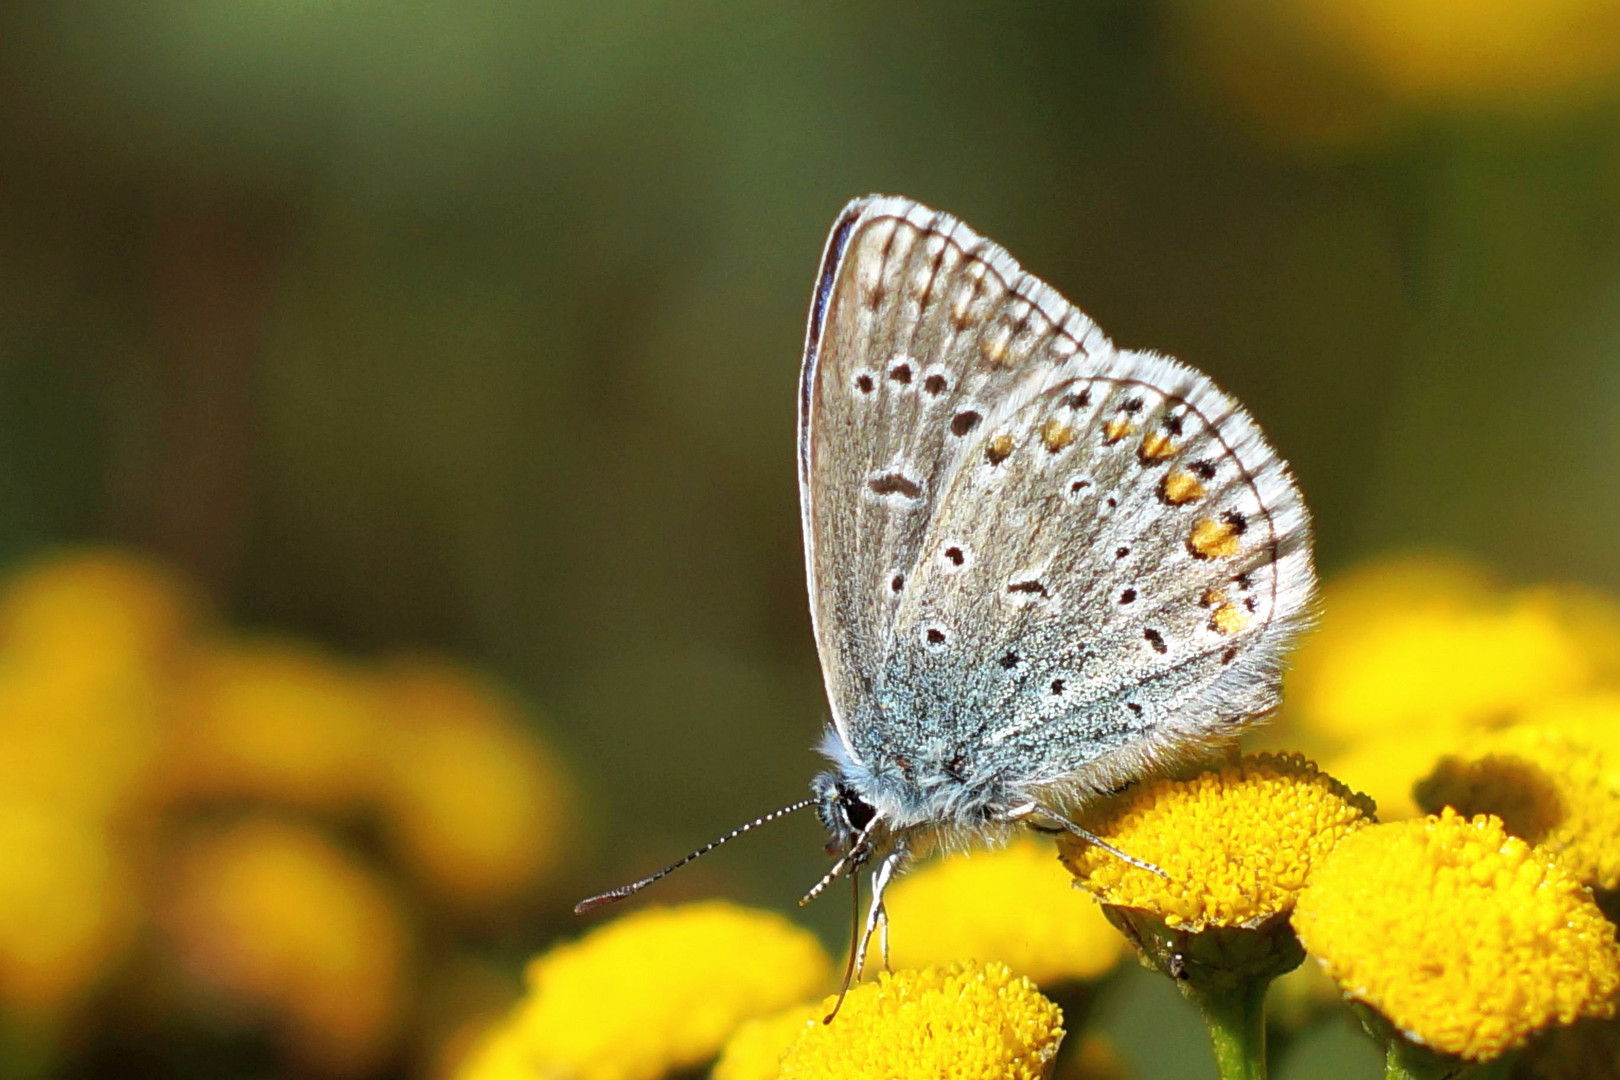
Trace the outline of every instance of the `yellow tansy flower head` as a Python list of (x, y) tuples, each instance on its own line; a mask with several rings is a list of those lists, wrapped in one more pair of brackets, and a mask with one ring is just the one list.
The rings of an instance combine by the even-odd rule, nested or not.
[(719, 902), (706, 902), (670, 908), (653, 908), (610, 922), (572, 943), (561, 945), (531, 962), (527, 975), (530, 992), (498, 1035), (460, 1071), (462, 1080), (568, 1077), (572, 1080), (650, 1080), (674, 1069), (698, 1064), (714, 1056), (740, 1023), (800, 1003), (826, 986), (831, 964), (815, 936), (778, 915)]
[(1094, 845), (1067, 836), (1058, 841), (1065, 861), (1082, 885), (1106, 904), (1150, 912), (1170, 927), (1196, 931), (1208, 926), (1253, 926), (1289, 910), (1318, 862), (1341, 838), (1371, 822), (1374, 806), (1300, 756), (1259, 754), (1185, 780), (1162, 779), (1137, 786), (1098, 807), (1081, 823), (1117, 848), (1163, 869), (1165, 878), (1130, 865)]
[(784, 1080), (863, 1080), (875, 1077), (897, 1080), (932, 1080), (947, 1076), (964, 1080), (1035, 1080), (1047, 1074), (1064, 1036), (1061, 1009), (1042, 996), (1030, 980), (1014, 976), (1004, 964), (958, 963), (887, 974), (851, 990), (833, 1024), (808, 1024), (782, 1057), (779, 1076)]
[(1582, 882), (1607, 891), (1620, 885), (1620, 786), (1616, 786), (1616, 765), (1593, 744), (1555, 730), (1531, 727), (1514, 727), (1475, 738), (1468, 754), (1444, 758), (1416, 788), (1416, 799), (1426, 810), (1435, 811), (1448, 806), (1465, 816), (1488, 813), (1498, 816), (1508, 831), (1552, 854)]
[(961, 958), (1002, 961), (1045, 986), (1068, 980), (1097, 978), (1115, 967), (1126, 944), (1092, 900), (1075, 892), (1073, 881), (1048, 841), (1026, 836), (1000, 849), (946, 857), (902, 879), (888, 891), (885, 901), (892, 928), (891, 962), (895, 968), (917, 968)]
[(1613, 930), (1581, 884), (1549, 856), (1508, 833), (1498, 818), (1464, 818), (1447, 808), (1439, 816), (1377, 826), (1347, 837), (1323, 862), (1296, 906), (1293, 923), (1302, 941), (1349, 996), (1375, 1008), (1413, 1041), (1444, 1053), (1478, 1061), (1494, 1059), (1550, 1024), (1568, 1024), (1583, 1016), (1610, 1016), (1620, 980), (1620, 955)]

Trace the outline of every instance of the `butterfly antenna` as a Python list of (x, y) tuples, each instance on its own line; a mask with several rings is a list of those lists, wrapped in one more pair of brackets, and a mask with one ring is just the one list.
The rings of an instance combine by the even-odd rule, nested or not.
[(659, 871), (633, 882), (583, 900), (574, 906), (575, 914), (583, 914), (627, 898), (698, 858), (733, 839), (753, 829), (813, 805), (816, 799), (808, 798), (760, 816), (701, 847)]
[(857, 948), (864, 944), (860, 939), (861, 924), (860, 919), (860, 898), (859, 875), (853, 873), (849, 875), (852, 885), (852, 918), (850, 951), (839, 994), (831, 1010), (823, 1019), (823, 1025), (830, 1025), (840, 1010), (852, 983), (857, 957)]

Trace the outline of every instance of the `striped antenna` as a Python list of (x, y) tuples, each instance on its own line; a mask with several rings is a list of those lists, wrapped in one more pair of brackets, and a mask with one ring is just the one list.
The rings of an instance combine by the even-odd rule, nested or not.
[(816, 799), (808, 798), (763, 815), (737, 828), (696, 850), (657, 872), (636, 881), (588, 898), (577, 903), (574, 908), (575, 914), (584, 914), (631, 896), (680, 868), (729, 841), (753, 829), (813, 805)]

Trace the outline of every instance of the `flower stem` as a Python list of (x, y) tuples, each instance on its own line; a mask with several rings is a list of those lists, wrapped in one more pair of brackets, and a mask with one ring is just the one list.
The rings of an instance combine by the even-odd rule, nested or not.
[(1183, 990), (1198, 1004), (1208, 1029), (1220, 1080), (1264, 1080), (1266, 1073), (1266, 1047), (1264, 1001), (1270, 978), (1254, 978), (1232, 986), (1199, 989), (1183, 984)]

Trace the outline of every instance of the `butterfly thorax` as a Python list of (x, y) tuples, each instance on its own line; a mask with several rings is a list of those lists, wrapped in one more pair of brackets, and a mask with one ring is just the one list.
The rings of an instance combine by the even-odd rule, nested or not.
[(830, 731), (822, 749), (833, 760), (834, 768), (819, 774), (811, 784), (821, 818), (831, 837), (830, 850), (848, 851), (875, 820), (869, 842), (905, 835), (914, 847), (922, 846), (924, 833), (985, 835), (1005, 829), (1017, 807), (1028, 805), (1029, 797), (1012, 778), (1000, 772), (977, 767), (968, 747), (943, 740), (925, 741), (901, 753), (879, 749), (856, 761)]

